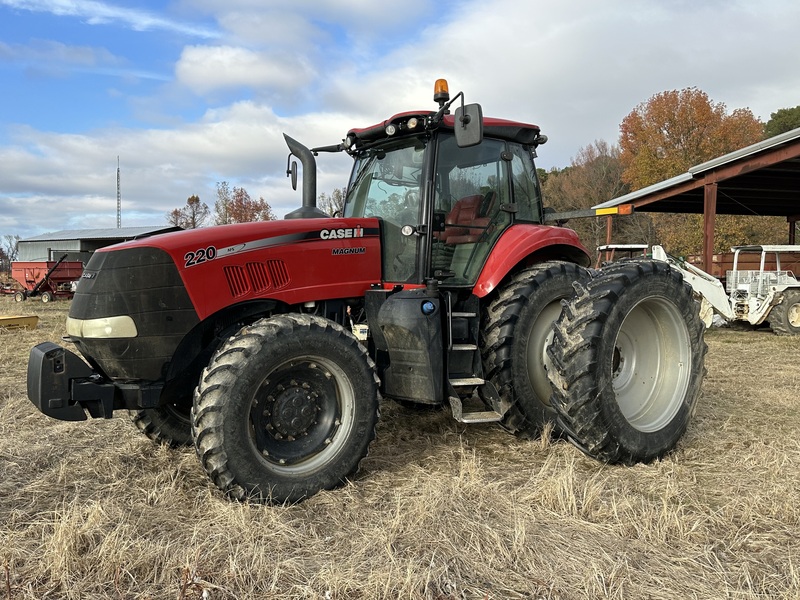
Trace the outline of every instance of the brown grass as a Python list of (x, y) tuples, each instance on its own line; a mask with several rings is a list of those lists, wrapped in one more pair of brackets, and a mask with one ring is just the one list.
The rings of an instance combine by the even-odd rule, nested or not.
[(191, 449), (173, 451), (157, 446), (138, 433), (125, 416), (74, 424), (54, 421), (38, 413), (26, 398), (25, 375), (28, 348), (43, 340), (61, 341), (67, 302), (18, 304), (0, 297), (0, 314), (39, 314), (38, 330), (0, 332), (0, 598), (140, 599), (237, 598), (411, 598), (415, 599), (518, 598), (800, 598), (800, 339), (775, 337), (769, 330), (709, 332), (706, 388), (696, 417), (677, 451), (662, 462), (629, 468), (604, 466), (585, 457), (566, 442), (522, 442), (493, 426), (462, 426), (445, 412), (416, 413), (386, 401), (377, 440), (357, 479), (342, 489), (325, 492), (296, 507), (268, 507), (227, 501), (206, 478)]

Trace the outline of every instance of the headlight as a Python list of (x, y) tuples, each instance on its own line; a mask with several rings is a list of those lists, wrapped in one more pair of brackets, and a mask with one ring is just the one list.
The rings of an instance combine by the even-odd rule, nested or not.
[(66, 328), (68, 336), (80, 338), (101, 338), (105, 339), (114, 338), (132, 338), (137, 337), (138, 333), (136, 326), (133, 320), (130, 316), (125, 315), (121, 316), (107, 317), (92, 319), (78, 319), (67, 317)]

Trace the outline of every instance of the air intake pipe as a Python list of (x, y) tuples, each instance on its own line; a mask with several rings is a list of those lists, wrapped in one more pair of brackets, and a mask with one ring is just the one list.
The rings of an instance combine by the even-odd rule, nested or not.
[[(301, 207), (285, 215), (284, 219), (309, 218), (324, 218), (329, 216), (316, 206), (316, 163), (313, 153), (306, 147), (284, 133), (284, 137), (292, 155), (298, 158), (302, 165), (303, 186), (302, 193), (303, 203)], [(292, 184), (296, 189), (296, 163), (292, 163), (291, 167), (286, 174), (292, 176)]]

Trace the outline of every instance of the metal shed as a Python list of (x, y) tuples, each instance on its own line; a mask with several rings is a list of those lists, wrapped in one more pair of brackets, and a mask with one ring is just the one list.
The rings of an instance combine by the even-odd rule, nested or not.
[(86, 263), (94, 251), (100, 248), (124, 241), (180, 230), (180, 227), (131, 227), (96, 229), (64, 230), (40, 235), (24, 240), (20, 240), (18, 248), (18, 261), (49, 261), (56, 260), (67, 253), (67, 261), (80, 261)]
[(690, 213), (704, 214), (704, 230), (703, 267), (707, 272), (711, 266), (714, 243), (714, 227), (716, 214), (774, 216), (785, 216), (788, 223), (788, 244), (795, 244), (796, 224), (800, 217), (800, 127), (690, 168), (687, 172), (598, 205), (592, 208), (606, 208), (626, 203), (633, 204), (637, 211), (648, 212)]

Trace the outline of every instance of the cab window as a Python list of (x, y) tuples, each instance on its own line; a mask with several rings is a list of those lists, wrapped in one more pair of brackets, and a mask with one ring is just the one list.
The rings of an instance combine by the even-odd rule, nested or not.
[(449, 284), (469, 284), (474, 283), (494, 242), (502, 231), (510, 222), (510, 212), (500, 210), (501, 206), (512, 201), (509, 183), (509, 162), (503, 158), (507, 143), (486, 137), (481, 144), (466, 148), (458, 148), (453, 135), (442, 133), (439, 138), (436, 165), (436, 180), (434, 204), (435, 220), (440, 226), (438, 231), (434, 231), (432, 243), (432, 275), (440, 277)]

